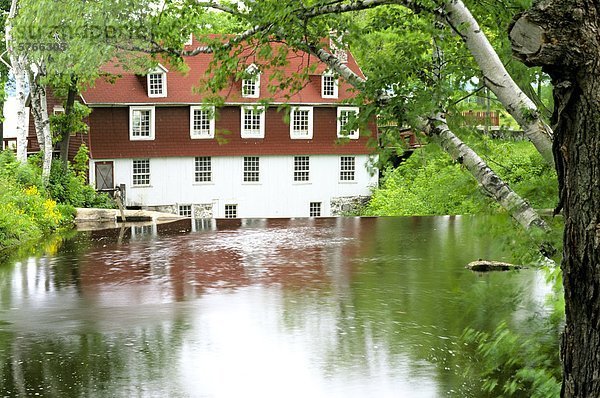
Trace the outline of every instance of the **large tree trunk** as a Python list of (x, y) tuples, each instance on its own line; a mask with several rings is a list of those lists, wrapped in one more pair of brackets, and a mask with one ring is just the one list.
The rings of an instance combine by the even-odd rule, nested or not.
[(28, 134), (27, 111), (26, 103), (27, 77), (26, 61), (23, 55), (17, 54), (12, 38), (12, 21), (17, 12), (17, 0), (12, 0), (11, 6), (5, 27), (5, 34), (6, 46), (11, 65), (11, 71), (15, 80), (17, 107), (16, 111), (17, 117), (15, 129), (16, 129), (17, 147), (17, 159), (23, 163), (27, 161), (27, 138)]
[(555, 135), (554, 150), (565, 222), (562, 268), (565, 294), (566, 322), (562, 338), (561, 353), (563, 376), (562, 397), (600, 397), (600, 110), (600, 6), (596, 0), (549, 0), (534, 6), (517, 20), (511, 33), (514, 53), (529, 65), (541, 65), (551, 77), (554, 85), (555, 106), (553, 118)]
[(31, 110), (35, 125), (38, 142), (43, 153), (42, 170), (42, 180), (44, 187), (48, 184), (50, 173), (52, 159), (53, 149), (47, 105), (46, 87), (41, 84), (39, 80), (41, 71), (38, 71), (37, 76), (34, 76), (34, 73), (30, 71), (29, 76), (31, 103)]
[(494, 93), (505, 108), (514, 118), (521, 127), (526, 135), (546, 161), (550, 164), (554, 163), (552, 148), (552, 130), (541, 118), (536, 106), (519, 87), (508, 73), (496, 52), (491, 45), (475, 19), (468, 9), (461, 0), (445, 1), (442, 9), (445, 20), (463, 40), (483, 73), (485, 85)]

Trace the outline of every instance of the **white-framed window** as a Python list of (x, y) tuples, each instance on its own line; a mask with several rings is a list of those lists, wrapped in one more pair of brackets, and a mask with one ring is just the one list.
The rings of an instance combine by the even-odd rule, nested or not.
[(150, 186), (150, 159), (134, 159), (132, 165), (133, 169), (132, 176), (132, 186)]
[(195, 157), (195, 172), (194, 181), (197, 183), (203, 183), (212, 182), (212, 158), (207, 156), (203, 156), (201, 157)]
[(262, 106), (241, 106), (241, 138), (264, 138), (265, 132), (265, 119), (266, 109)]
[(189, 34), (187, 37), (186, 42), (185, 40), (184, 45), (192, 45), (193, 43), (193, 35), (194, 34), (190, 33)]
[(155, 136), (155, 108), (152, 106), (144, 106), (136, 107), (132, 106), (130, 109), (130, 128), (129, 130), (130, 140), (154, 140)]
[(178, 205), (178, 211), (179, 215), (185, 217), (192, 218), (192, 205), (186, 204), (188, 205), (180, 205), (182, 204)]
[(355, 181), (355, 156), (340, 156), (340, 181), (344, 182), (347, 181)]
[(334, 74), (329, 71), (327, 71), (321, 75), (321, 92), (322, 98), (338, 98), (338, 80)]
[(237, 204), (226, 204), (225, 207), (225, 218), (237, 218)]
[(243, 182), (260, 182), (260, 168), (259, 157), (252, 156), (250, 157), (243, 157)]
[(258, 98), (260, 95), (260, 71), (256, 65), (252, 64), (245, 70), (246, 77), (242, 79), (242, 97), (247, 98)]
[(309, 207), (309, 216), (312, 217), (320, 217), (321, 215), (321, 202), (310, 202)]
[(309, 156), (294, 156), (294, 167), (293, 182), (308, 182), (310, 177), (310, 160)]
[(292, 107), (290, 114), (290, 139), (313, 139), (313, 107)]
[(350, 130), (347, 129), (347, 126), (351, 118), (355, 119), (358, 115), (359, 111), (359, 107), (337, 107), (337, 137), (340, 138), (359, 139), (359, 129), (357, 128)]
[(215, 121), (214, 114), (215, 110), (214, 107), (192, 106), (190, 108), (190, 137), (193, 139), (210, 139), (214, 138), (215, 126)]
[(161, 64), (158, 67), (151, 71), (147, 75), (147, 85), (148, 97), (152, 98), (165, 97), (167, 96), (167, 70)]

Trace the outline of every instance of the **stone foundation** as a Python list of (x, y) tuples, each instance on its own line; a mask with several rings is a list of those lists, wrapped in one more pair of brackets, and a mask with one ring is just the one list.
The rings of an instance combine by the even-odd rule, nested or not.
[(211, 203), (209, 204), (202, 204), (192, 205), (192, 209), (194, 216), (195, 219), (208, 219), (213, 218), (213, 204)]
[[(194, 219), (200, 219), (213, 218), (213, 203), (207, 204), (192, 204), (192, 213)], [(178, 205), (161, 205), (159, 206), (144, 206), (144, 209), (148, 210), (174, 214), (178, 215)]]
[(342, 197), (332, 198), (330, 203), (331, 211), (331, 215), (334, 216), (355, 215), (370, 201), (370, 196), (351, 196), (347, 197)]

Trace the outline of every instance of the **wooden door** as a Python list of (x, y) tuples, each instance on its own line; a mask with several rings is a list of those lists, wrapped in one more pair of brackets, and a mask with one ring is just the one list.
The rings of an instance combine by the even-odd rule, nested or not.
[(96, 190), (110, 190), (114, 189), (114, 177), (113, 168), (114, 166), (112, 161), (108, 161), (104, 162), (99, 162), (95, 163), (95, 174)]

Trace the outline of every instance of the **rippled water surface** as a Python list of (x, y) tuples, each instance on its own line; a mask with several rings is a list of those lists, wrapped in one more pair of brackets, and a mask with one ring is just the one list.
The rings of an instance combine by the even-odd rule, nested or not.
[(517, 323), (537, 310), (546, 290), (541, 277), (535, 270), (479, 275), (463, 269), (466, 263), (479, 258), (503, 259), (503, 253), (483, 234), (476, 232), (482, 219), (454, 217), (423, 217), (419, 218), (370, 218), (190, 221), (79, 233), (71, 239), (47, 244), (46, 254), (0, 265), (0, 396), (96, 397), (476, 397), (478, 381), (463, 377), (470, 355), (457, 338), (467, 326), (489, 331), (500, 320)]

